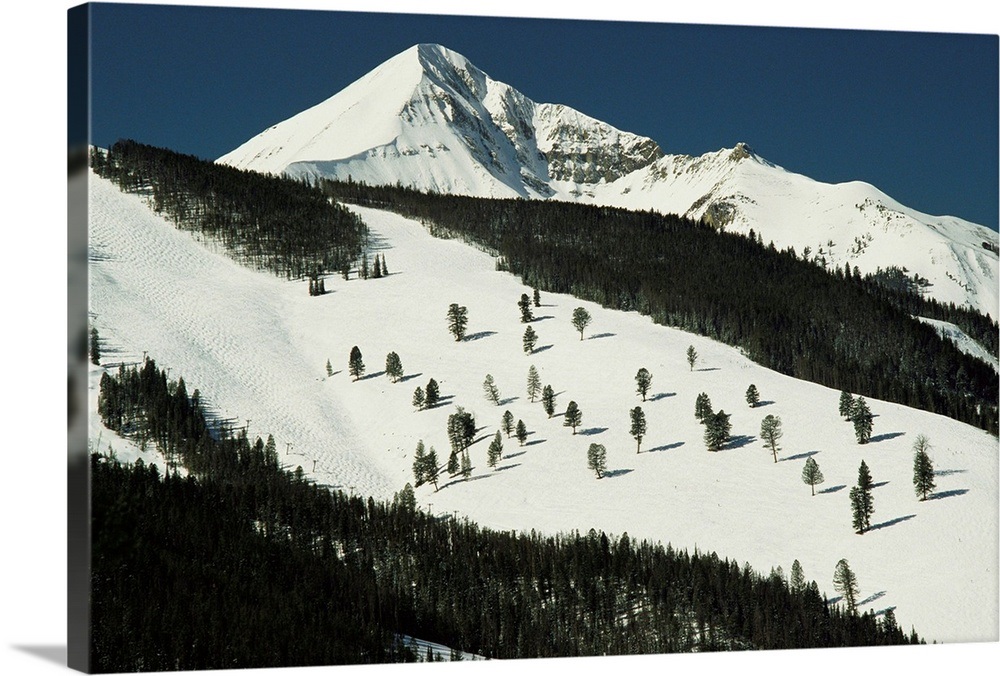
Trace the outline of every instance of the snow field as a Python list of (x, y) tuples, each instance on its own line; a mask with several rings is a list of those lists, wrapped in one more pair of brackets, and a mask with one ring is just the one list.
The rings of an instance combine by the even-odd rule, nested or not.
[[(475, 469), (469, 482), (442, 477), (438, 493), (429, 485), (416, 489), (418, 502), (436, 514), (456, 514), (495, 528), (547, 532), (596, 529), (717, 553), (765, 572), (780, 564), (787, 575), (795, 558), (831, 598), (834, 565), (846, 557), (859, 579), (863, 611), (894, 607), (899, 624), (937, 642), (997, 640), (997, 439), (945, 417), (873, 400), (874, 442), (858, 446), (851, 425), (837, 416), (839, 392), (764, 370), (728, 346), (566, 296), (544, 293), (532, 326), (540, 337), (534, 356), (522, 353), (518, 300), (527, 289), (513, 275), (496, 272), (494, 258), (459, 242), (431, 238), (418, 223), (387, 213), (357, 207), (372, 231), (373, 254), (385, 254), (390, 276), (379, 280), (328, 278), (326, 296), (308, 297), (305, 285), (246, 270), (175, 229), (147, 209), (139, 197), (123, 195), (112, 185), (92, 176), (92, 311), (101, 336), (134, 360), (145, 350), (201, 392), (220, 416), (251, 420), (251, 435), (274, 433), (283, 462), (300, 465), (314, 480), (375, 497), (389, 497), (412, 479), (413, 452), (419, 438), (447, 461), (446, 420), (459, 404), (475, 415), (479, 432), (470, 452)], [(706, 452), (693, 404), (699, 391), (730, 415), (735, 443), (717, 453)], [(852, 532), (848, 494), (863, 458), (876, 481), (874, 529), (861, 537)], [(912, 442), (921, 432), (930, 438), (940, 498), (920, 503), (912, 491)], [(532, 432), (525, 447), (504, 437), (504, 456), (496, 471), (486, 466), (486, 450), (506, 408)], [(549, 420), (538, 401), (529, 404), (524, 386), (531, 363), (556, 393), (556, 416)], [(758, 437), (761, 419), (769, 413), (782, 417), (784, 434), (777, 464)], [(411, 404), (413, 390), (436, 378), (444, 403), (434, 410), (416, 411)], [(468, 306), (467, 339), (457, 343), (447, 330), (446, 313), (450, 302)], [(609, 475), (599, 481), (587, 467), (586, 450), (591, 442), (607, 446)], [(639, 454), (629, 431), (629, 410), (638, 404), (646, 414), (648, 431)], [(827, 479), (814, 497), (799, 476), (810, 452)], [(347, 373), (347, 358), (353, 344), (361, 349), (368, 370), (357, 383)], [(401, 356), (405, 380), (396, 384), (380, 373), (390, 350)], [(561, 414), (572, 398), (584, 415), (576, 436), (563, 423)], [(646, 404), (635, 393), (635, 372), (646, 367), (654, 379)], [(594, 316), (582, 342), (569, 317), (581, 305)], [(485, 399), (481, 383), (492, 373), (505, 403), (498, 407)], [(744, 396), (749, 383), (757, 385), (763, 405), (750, 410)], [(689, 344), (700, 354), (693, 372), (684, 358)], [(327, 358), (336, 374), (326, 377)]]

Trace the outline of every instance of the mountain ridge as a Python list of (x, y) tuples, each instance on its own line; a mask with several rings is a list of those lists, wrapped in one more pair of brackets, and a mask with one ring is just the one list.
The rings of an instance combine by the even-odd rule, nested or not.
[(855, 181), (830, 185), (787, 170), (763, 158), (745, 142), (698, 156), (666, 154), (655, 140), (626, 132), (562, 104), (536, 103), (510, 85), (494, 80), (458, 53), (438, 45), (422, 43), (397, 54), (328, 99), (262, 132), (217, 161), (239, 167), (294, 176), (358, 180), (373, 184), (399, 184), (429, 191), (476, 196), (552, 199), (680, 214), (747, 235), (752, 232), (782, 249), (790, 247), (823, 266), (856, 266), (863, 274), (894, 266), (927, 280), (926, 293), (939, 301), (970, 306), (996, 319), (1000, 305), (998, 234), (987, 228), (953, 216), (931, 216), (906, 207), (868, 183)]

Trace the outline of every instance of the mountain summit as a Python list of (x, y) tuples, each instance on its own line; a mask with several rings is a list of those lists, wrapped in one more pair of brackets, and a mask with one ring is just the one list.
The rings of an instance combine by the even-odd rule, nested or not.
[(536, 103), (509, 85), (492, 79), (463, 56), (437, 44), (418, 44), (396, 55), (327, 100), (267, 129), (217, 161), (263, 172), (360, 180), (373, 184), (399, 184), (430, 191), (486, 197), (515, 197), (564, 200), (675, 213), (711, 222), (717, 228), (756, 234), (780, 248), (790, 247), (822, 265), (841, 268), (846, 264), (865, 273), (894, 266), (926, 279), (925, 293), (941, 301), (970, 306), (996, 319), (1000, 300), (997, 232), (955, 217), (926, 215), (906, 207), (865, 182), (826, 184), (788, 171), (760, 157), (746, 142), (699, 156), (665, 154), (654, 140), (620, 130), (561, 104)]

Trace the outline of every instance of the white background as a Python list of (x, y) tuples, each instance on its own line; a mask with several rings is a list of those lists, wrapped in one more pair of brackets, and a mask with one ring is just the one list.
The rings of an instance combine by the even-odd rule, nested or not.
[[(66, 326), (65, 148), (65, 62), (66, 10), (76, 3), (38, 0), (7, 5), (0, 26), (1, 68), (0, 124), (5, 136), (0, 161), (2, 206), (0, 210), (3, 348), (0, 352), (0, 372), (4, 380), (0, 480), (0, 564), (2, 568), (0, 674), (46, 674), (63, 672), (66, 640), (66, 467), (64, 362)], [(295, 0), (290, 3), (216, 0), (183, 4), (239, 6), (290, 6), (313, 9), (345, 9), (575, 18), (988, 33), (998, 34), (997, 13), (980, 0), (952, 0), (932, 8), (899, 2), (843, 0), (817, 8), (767, 0), (752, 3), (710, 0), (654, 10), (641, 0), (619, 0), (609, 3), (506, 0), (501, 6), (480, 7), (468, 2), (425, 0), (418, 5), (384, 0), (361, 2)], [(315, 668), (305, 672), (282, 669), (266, 672), (278, 674), (308, 673), (367, 674), (411, 673), (415, 669), (458, 669), (497, 673), (586, 672), (625, 669), (645, 674), (675, 671), (767, 673), (840, 673), (850, 668), (906, 670), (916, 673), (975, 671), (1000, 663), (1000, 644), (987, 644), (898, 649), (773, 652), (764, 654), (694, 655), (482, 663), (474, 665)]]

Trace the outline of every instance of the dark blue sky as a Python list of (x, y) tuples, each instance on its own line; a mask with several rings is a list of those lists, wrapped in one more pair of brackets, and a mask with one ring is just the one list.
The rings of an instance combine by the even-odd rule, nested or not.
[(267, 127), (329, 97), (388, 58), (418, 42), (438, 42), (462, 54), (495, 79), (509, 83), (537, 102), (563, 103), (617, 127), (654, 138), (667, 153), (699, 154), (746, 141), (763, 157), (790, 170), (829, 182), (865, 180), (907, 205), (927, 213), (955, 215), (998, 229), (998, 36), (554, 20), (99, 4), (93, 6), (93, 142), (104, 146), (123, 136), (207, 158), (217, 158)]

